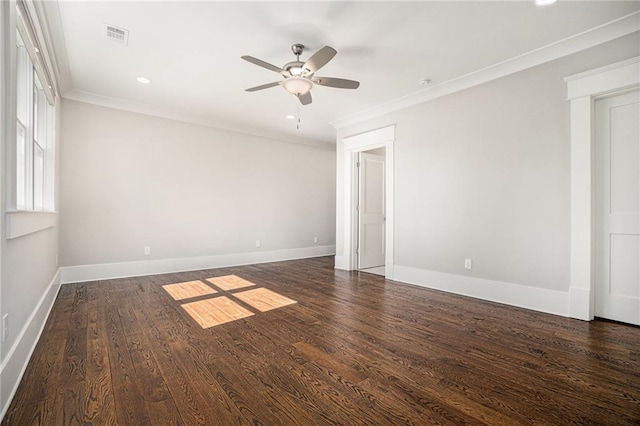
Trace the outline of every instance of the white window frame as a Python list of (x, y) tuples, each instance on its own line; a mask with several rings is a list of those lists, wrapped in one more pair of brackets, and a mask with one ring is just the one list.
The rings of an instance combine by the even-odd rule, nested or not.
[[(16, 117), (16, 133), (20, 127), (24, 130), (24, 157), (18, 158), (18, 138), (16, 134), (14, 152), (15, 160), (14, 195), (8, 204), (10, 210), (19, 211), (46, 211), (51, 212), (55, 211), (54, 196), (54, 159), (53, 146), (55, 131), (55, 107), (53, 103), (53, 97), (50, 92), (51, 88), (41, 71), (42, 66), (39, 62), (37, 54), (24, 23), (18, 18), (16, 38), (17, 59), (16, 64), (16, 85), (19, 81), (27, 87), (25, 96), (26, 110), (23, 119)], [(41, 152), (41, 167), (37, 168), (38, 152)], [(17, 90), (17, 102), (22, 90)], [(23, 160), (25, 164), (20, 164), (19, 160)]]
[[(57, 104), (57, 82), (47, 44), (44, 40), (37, 11), (38, 4), (21, 0), (1, 4), (5, 25), (2, 29), (2, 35), (5, 41), (3, 53), (2, 69), (5, 93), (2, 114), (4, 134), (7, 145), (1, 159), (5, 171), (1, 194), (4, 214), (4, 238), (9, 239), (17, 238), (55, 226), (57, 222), (57, 212), (55, 212), (55, 143)], [(27, 72), (32, 74), (27, 86), (29, 101), (27, 114), (33, 114), (33, 75), (38, 74), (47, 102), (46, 113), (40, 116), (46, 120), (46, 137), (39, 141), (44, 150), (44, 158), (43, 173), (46, 178), (43, 187), (43, 210), (37, 211), (27, 209), (29, 201), (24, 201), (18, 207), (16, 174), (17, 168), (17, 94), (17, 56), (18, 32), (25, 46), (30, 64)], [(32, 117), (26, 118), (22, 116), (20, 123), (24, 124), (25, 146), (33, 149)], [(33, 164), (33, 155), (29, 155), (29, 161), (25, 161), (26, 167), (30, 167), (29, 174), (32, 180)], [(32, 182), (27, 185), (33, 193)]]
[[(28, 160), (30, 157), (29, 148), (31, 136), (31, 131), (30, 126), (32, 111), (30, 107), (31, 103), (30, 101), (33, 84), (31, 80), (32, 74), (30, 70), (32, 66), (26, 48), (22, 39), (17, 31), (16, 38), (16, 122), (17, 124), (15, 146), (14, 150), (15, 162), (14, 188), (15, 194), (15, 210), (29, 210), (30, 205), (28, 195), (29, 179), (30, 173)], [(22, 150), (18, 145), (18, 135), (19, 129), (22, 129)], [(22, 99), (23, 104), (23, 108), (19, 108)], [(19, 151), (23, 152), (21, 156), (17, 155)]]
[[(48, 176), (46, 162), (48, 147), (47, 141), (51, 130), (47, 118), (49, 109), (54, 107), (46, 99), (42, 85), (35, 71), (33, 74), (33, 104), (32, 108), (33, 112), (33, 135), (31, 147), (31, 168), (32, 210), (37, 211), (44, 211), (48, 206), (45, 205), (45, 182), (54, 177)], [(38, 168), (38, 153), (41, 153), (41, 166)]]

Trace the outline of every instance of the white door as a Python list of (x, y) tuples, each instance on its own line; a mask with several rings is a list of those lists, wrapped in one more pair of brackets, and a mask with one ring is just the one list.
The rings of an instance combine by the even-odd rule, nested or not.
[(365, 153), (360, 153), (358, 169), (359, 173), (358, 232), (358, 268), (362, 269), (385, 265), (385, 160), (382, 156)]
[(596, 195), (595, 218), (596, 224), (595, 245), (595, 316), (640, 325), (640, 92), (636, 91), (596, 101), (595, 108), (595, 145)]

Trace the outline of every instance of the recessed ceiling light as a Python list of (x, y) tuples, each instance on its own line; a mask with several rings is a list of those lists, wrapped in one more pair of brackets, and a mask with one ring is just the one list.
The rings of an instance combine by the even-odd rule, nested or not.
[(557, 0), (535, 0), (535, 4), (538, 6), (545, 6), (553, 4), (557, 2)]
[(287, 114), (285, 118), (291, 120), (295, 119), (296, 117), (293, 115), (289, 114), (288, 116)]
[(145, 77), (138, 77), (137, 80), (139, 83), (146, 84), (150, 84), (151, 82), (151, 80)]
[(425, 78), (418, 80), (418, 84), (423, 85), (427, 85), (431, 83), (431, 79)]

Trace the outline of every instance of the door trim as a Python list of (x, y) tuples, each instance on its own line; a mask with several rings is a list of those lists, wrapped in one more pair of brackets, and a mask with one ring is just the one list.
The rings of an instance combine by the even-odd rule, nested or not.
[(394, 172), (393, 168), (394, 158), (393, 146), (395, 141), (395, 124), (378, 129), (352, 136), (343, 138), (343, 162), (337, 166), (342, 169), (342, 174), (344, 178), (343, 195), (344, 210), (343, 215), (343, 247), (344, 258), (336, 261), (336, 268), (351, 270), (357, 269), (357, 214), (356, 210), (357, 200), (357, 169), (356, 165), (359, 152), (380, 148), (385, 148), (385, 192), (386, 196), (385, 203), (386, 216), (385, 239), (385, 278), (393, 280), (394, 214), (393, 208), (394, 204)]
[(618, 92), (640, 88), (640, 56), (565, 78), (571, 110), (571, 238), (569, 304), (569, 316), (576, 319), (593, 320), (595, 311), (594, 267), (595, 263), (594, 242), (595, 238), (594, 207), (595, 198), (593, 182), (595, 178), (593, 157), (594, 153), (594, 103), (596, 99)]

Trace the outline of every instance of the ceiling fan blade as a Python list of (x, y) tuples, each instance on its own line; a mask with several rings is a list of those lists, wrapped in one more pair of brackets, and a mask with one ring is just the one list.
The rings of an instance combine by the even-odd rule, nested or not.
[(281, 68), (276, 66), (256, 58), (251, 56), (246, 55), (241, 57), (243, 59), (254, 64), (275, 72), (282, 73), (286, 71)]
[(336, 55), (337, 51), (331, 47), (325, 46), (318, 51), (309, 58), (306, 62), (303, 67), (307, 69), (312, 73), (314, 73), (325, 65)]
[(312, 100), (312, 97), (310, 92), (306, 92), (308, 93), (302, 95), (298, 95), (298, 97), (302, 105), (306, 105), (311, 104)]
[(247, 92), (253, 92), (269, 88), (277, 86), (281, 84), (281, 82), (274, 82), (270, 83), (257, 86), (250, 88), (244, 90)]
[(357, 81), (345, 79), (328, 77), (315, 77), (311, 80), (316, 84), (323, 86), (345, 89), (356, 89), (359, 87), (360, 83)]

